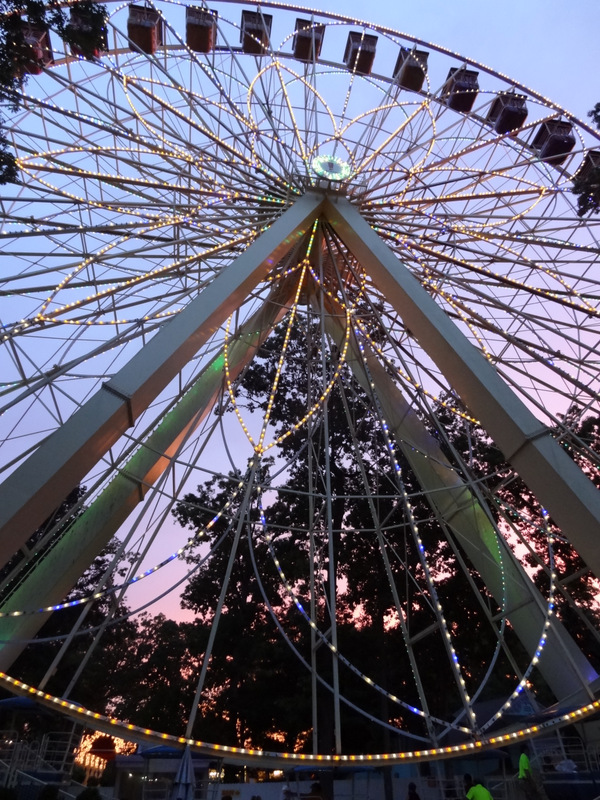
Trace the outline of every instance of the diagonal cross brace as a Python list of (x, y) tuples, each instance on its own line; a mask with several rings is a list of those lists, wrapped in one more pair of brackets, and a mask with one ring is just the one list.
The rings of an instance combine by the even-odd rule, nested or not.
[(595, 575), (600, 576), (600, 492), (510, 388), (478, 350), (474, 347), (349, 201), (339, 196), (326, 199), (324, 214), (340, 238), (369, 274), (424, 349), (445, 376), (469, 409), (479, 420), (505, 456), (548, 511)]
[[(223, 349), (203, 370), (176, 405), (163, 415), (160, 422), (126, 462), (122, 464), (110, 482), (64, 533), (45, 556), (26, 576), (0, 608), (4, 613), (17, 610), (32, 611), (58, 604), (73, 587), (78, 579), (144, 497), (149, 488), (157, 482), (177, 455), (181, 446), (212, 409), (223, 388), (224, 378), (224, 354)], [(285, 279), (275, 286), (261, 307), (231, 336), (228, 350), (229, 374), (234, 379), (253, 358), (261, 344), (289, 309), (293, 296), (293, 282)], [(35, 636), (48, 617), (49, 612), (0, 617), (0, 670), (7, 671), (30, 639)]]
[(33, 531), (49, 516), (59, 503), (86, 475), (222, 324), (246, 299), (255, 287), (307, 232), (318, 215), (323, 202), (323, 194), (306, 193), (289, 208), (234, 261), (230, 264), (179, 314), (162, 327), (152, 339), (87, 402), (70, 417), (67, 422), (50, 435), (28, 459), (6, 479), (0, 488), (0, 565), (5, 563), (27, 540)]

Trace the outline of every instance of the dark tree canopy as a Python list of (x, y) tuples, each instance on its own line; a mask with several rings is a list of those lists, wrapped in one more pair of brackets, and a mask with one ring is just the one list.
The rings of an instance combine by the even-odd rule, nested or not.
[[(577, 213), (579, 217), (583, 217), (591, 213), (596, 214), (600, 212), (600, 151), (589, 151), (582, 166), (573, 178), (572, 192), (577, 196)], [(600, 103), (596, 103), (593, 109), (588, 112), (588, 116), (592, 119), (595, 125), (600, 128)]]
[[(286, 749), (309, 745), (312, 722), (306, 715), (310, 673), (292, 652), (290, 643), (310, 662), (310, 628), (279, 582), (271, 560), (275, 553), (290, 586), (305, 609), (310, 604), (307, 485), (324, 493), (325, 456), (330, 460), (331, 529), (317, 513), (311, 531), (322, 572), (316, 616), (322, 630), (328, 627), (329, 560), (328, 543), (331, 534), (335, 540), (336, 624), (341, 652), (365, 674), (388, 691), (418, 706), (419, 700), (382, 560), (382, 550), (394, 551), (389, 568), (393, 580), (407, 583), (402, 606), (410, 618), (410, 631), (431, 713), (444, 718), (453, 714), (456, 702), (443, 674), (448, 658), (432, 612), (419, 551), (408, 532), (407, 513), (393, 478), (388, 448), (382, 435), (374, 403), (347, 370), (327, 400), (328, 439), (321, 418), (311, 419), (311, 437), (304, 425), (282, 441), (280, 450), (288, 460), (285, 489), (268, 492), (269, 545), (261, 535), (255, 495), (251, 499), (243, 524), (214, 649), (195, 735), (218, 729), (228, 743)], [(397, 451), (405, 487), (433, 573), (438, 596), (449, 620), (462, 620), (451, 628), (470, 692), (482, 681), (497, 643), (492, 627), (482, 625), (481, 601), (487, 604), (491, 617), (502, 611), (466, 558), (469, 579), (477, 588), (479, 598), (456, 565), (453, 537), (442, 534), (408, 461)], [(209, 480), (184, 497), (173, 512), (182, 526), (201, 532), (199, 549), (190, 559), (201, 566), (183, 595), (184, 605), (199, 614), (195, 626), (200, 664), (236, 535), (239, 473)], [(540, 518), (539, 505), (483, 431), (441, 407), (436, 426), (425, 420), (434, 436), (442, 427), (447, 433), (441, 444), (445, 452), (455, 451), (481, 477), (481, 488), (514, 509), (513, 538), (520, 536), (530, 541), (529, 567), (544, 596), (548, 592), (547, 538), (526, 520)], [(318, 332), (299, 329), (292, 334), (275, 401), (269, 410), (278, 436), (306, 411), (310, 369), (322, 369)], [(571, 593), (556, 597), (557, 612), (592, 659), (596, 657), (595, 638), (568, 597), (575, 595), (594, 619), (596, 584), (568, 543), (558, 538), (553, 549)], [(285, 332), (278, 329), (263, 345), (237, 389), (237, 401), (249, 412), (266, 411)], [(363, 752), (388, 750), (396, 734), (343, 705), (341, 709), (345, 748)], [(510, 693), (512, 668), (505, 652), (498, 653), (498, 668), (478, 700), (492, 700)], [(342, 664), (339, 671), (345, 697), (359, 708), (373, 708), (373, 696), (362, 681)], [(330, 689), (319, 686), (319, 752), (331, 751), (333, 740)], [(402, 729), (408, 721), (407, 711), (392, 706), (384, 693), (377, 696), (375, 715)], [(326, 646), (318, 647), (319, 670), (327, 682), (332, 677), (331, 656)], [(502, 635), (510, 650), (528, 661), (509, 624)], [(573, 411), (574, 424), (581, 436), (597, 437), (597, 420), (579, 423)], [(261, 483), (267, 488), (277, 463), (264, 462)], [(266, 597), (289, 640), (286, 644), (265, 603)], [(224, 508), (233, 496), (236, 500), (212, 527), (215, 511)], [(299, 700), (278, 706), (280, 691), (287, 694)], [(332, 364), (338, 355), (334, 346), (326, 354)], [(499, 524), (508, 530), (508, 524), (494, 506)], [(384, 538), (376, 532), (384, 519)], [(207, 544), (214, 548), (206, 559)]]
[(596, 127), (600, 128), (600, 101), (588, 112), (588, 117), (590, 117), (596, 126)]
[[(31, 42), (48, 31), (54, 31), (75, 54), (90, 59), (97, 57), (105, 45), (107, 12), (106, 8), (93, 0), (78, 0), (70, 6), (69, 10), (56, 0), (0, 0), (0, 100), (14, 112), (20, 105), (19, 91), (25, 82), (29, 73), (40, 71), (43, 65), (43, 49), (32, 46)], [(18, 182), (18, 166), (5, 131), (6, 121), (5, 115), (0, 112), (0, 185)]]

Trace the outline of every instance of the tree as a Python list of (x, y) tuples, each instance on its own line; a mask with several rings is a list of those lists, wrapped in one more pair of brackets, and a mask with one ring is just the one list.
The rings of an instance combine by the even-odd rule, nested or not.
[[(580, 218), (589, 213), (600, 213), (600, 153), (596, 151), (589, 151), (585, 161), (581, 168), (574, 176), (572, 182), (572, 191), (577, 197), (578, 208), (577, 213)], [(593, 109), (588, 112), (588, 116), (592, 119), (595, 125), (600, 128), (600, 103), (596, 103)]]
[[(264, 671), (267, 657), (285, 667), (281, 683), (293, 681), (295, 696), (310, 697), (308, 670), (291, 659), (266, 609), (258, 579), (274, 613), (301, 654), (310, 662), (310, 627), (279, 581), (272, 559), (275, 555), (295, 596), (304, 609), (310, 608), (309, 559), (310, 536), (318, 559), (315, 599), (317, 626), (325, 632), (335, 623), (341, 654), (385, 691), (373, 694), (371, 686), (342, 662), (338, 665), (344, 702), (341, 709), (345, 748), (360, 751), (388, 751), (395, 736), (392, 726), (426, 732), (410, 711), (389, 701), (393, 694), (412, 706), (422, 704), (399, 619), (407, 626), (420, 667), (420, 679), (432, 714), (447, 718), (460, 704), (431, 592), (434, 588), (455, 619), (481, 621), (481, 607), (464, 572), (457, 568), (450, 541), (441, 532), (408, 462), (396, 451), (409, 504), (403, 500), (374, 398), (367, 395), (348, 369), (344, 368), (321, 414), (299, 428), (280, 442), (280, 454), (286, 465), (285, 488), (268, 491), (268, 544), (262, 535), (258, 508), (251, 503), (243, 521), (247, 536), (241, 538), (219, 627), (223, 650), (210, 659), (208, 695), (213, 708), (233, 724), (223, 732), (227, 743), (267, 746), (279, 721), (281, 746), (306, 741), (313, 722), (296, 705), (272, 715), (276, 687), (280, 685), (276, 667)], [(324, 360), (331, 375), (340, 356), (335, 346), (322, 349), (320, 331), (310, 323), (292, 331), (276, 397), (270, 396), (286, 334), (283, 328), (274, 332), (260, 350), (237, 389), (237, 401), (252, 413), (269, 409), (279, 437), (310, 408), (309, 387), (318, 383)], [(184, 498), (174, 513), (181, 524), (201, 533), (201, 568), (184, 595), (184, 603), (200, 615), (199, 627), (208, 630), (221, 588), (238, 518), (239, 497), (231, 504), (240, 475), (211, 480)], [(451, 630), (465, 657), (462, 665), (468, 683), (478, 686), (497, 643), (492, 630), (480, 630), (475, 647), (468, 624)], [(319, 686), (319, 751), (327, 752), (333, 749), (331, 690)], [(326, 645), (321, 643), (316, 652), (320, 674), (332, 685), (334, 658)], [(426, 574), (410, 517), (419, 519), (418, 529), (432, 569)], [(500, 610), (474, 571), (472, 577), (493, 614)], [(350, 704), (380, 717), (389, 727), (381, 727), (353, 709)], [(324, 497), (322, 507), (310, 510), (307, 486), (314, 487), (313, 497)], [(250, 686), (254, 698), (269, 698), (247, 709), (244, 697)], [(329, 599), (332, 579), (336, 585), (336, 616), (330, 613)], [(389, 583), (402, 587), (400, 606), (396, 606)], [(269, 470), (260, 475), (262, 487), (272, 487)], [(507, 687), (489, 682), (488, 692), (507, 692)], [(211, 526), (218, 509), (229, 509)]]
[[(516, 687), (513, 657), (524, 671), (530, 660), (509, 623), (502, 628), (504, 647), (497, 651), (501, 599), (492, 597), (450, 526), (442, 526), (399, 446), (395, 454), (403, 480), (400, 487), (383, 432), (375, 395), (368, 394), (345, 366), (320, 412), (281, 441), (278, 459), (263, 465), (241, 520), (237, 513), (243, 500), (237, 488), (246, 478), (238, 474), (212, 479), (184, 498), (174, 511), (179, 523), (199, 533), (201, 544), (192, 558), (200, 568), (184, 594), (184, 603), (195, 610), (200, 664), (238, 525), (243, 527), (208, 672), (198, 729), (218, 730), (224, 743), (272, 747), (274, 739), (283, 749), (308, 745), (312, 723), (294, 703), (277, 707), (275, 698), (287, 679), (296, 698), (309, 699), (308, 671), (292, 658), (266, 607), (266, 597), (281, 627), (306, 660), (310, 659), (310, 627), (278, 578), (272, 560), (275, 556), (297, 601), (306, 610), (310, 609), (309, 558), (310, 535), (316, 553), (315, 622), (325, 634), (335, 622), (340, 653), (385, 691), (377, 693), (343, 663), (339, 663), (341, 694), (351, 703), (399, 730), (381, 727), (342, 703), (343, 747), (348, 750), (379, 752), (393, 749), (404, 728), (426, 735), (409, 710), (390, 701), (393, 694), (412, 706), (422, 705), (401, 627), (404, 623), (431, 715), (451, 719), (461, 705), (444, 640), (444, 623), (455, 648), (467, 691), (471, 696), (482, 686), (477, 702), (505, 700)], [(461, 405), (453, 396), (423, 422), (459, 473), (475, 481), (503, 533), (520, 558), (525, 550), (526, 567), (547, 599), (551, 574), (547, 532), (542, 530), (540, 505), (481, 428), (447, 409)], [(324, 345), (320, 330), (308, 321), (293, 329), (281, 367), (286, 331), (282, 326), (267, 339), (236, 389), (237, 404), (253, 415), (269, 409), (276, 436), (283, 436), (311, 405), (308, 387), (318, 385), (323, 369), (331, 376), (340, 355), (334, 345)], [(598, 663), (596, 582), (549, 519), (558, 578), (554, 603), (556, 612), (593, 663)], [(572, 410), (556, 434), (597, 447), (599, 421)], [(330, 752), (333, 746), (331, 691), (318, 687), (320, 752)], [(318, 672), (331, 684), (333, 660), (328, 647), (317, 639)], [(552, 701), (542, 679), (533, 672), (541, 701)], [(336, 584), (335, 618), (328, 607), (332, 579)], [(264, 523), (258, 505), (260, 483), (265, 496)], [(286, 481), (278, 488), (272, 476), (284, 469)], [(444, 611), (445, 623), (436, 613), (434, 591)], [(308, 487), (312, 487), (312, 504), (323, 498), (322, 506), (310, 509)], [(392, 582), (401, 596), (397, 606), (389, 589)], [(414, 535), (411, 518), (417, 521), (420, 545)], [(277, 374), (278, 394), (270, 392)], [(493, 658), (497, 667), (485, 677)], [(427, 574), (420, 547), (427, 553)], [(334, 539), (333, 564), (328, 543)]]
[(588, 117), (590, 117), (596, 126), (596, 127), (600, 128), (600, 102), (595, 104), (595, 105), (588, 113)]
[[(218, 621), (219, 635), (210, 656), (210, 665), (194, 735), (204, 738), (208, 735), (245, 746), (273, 748), (274, 742), (294, 750), (298, 733), (311, 724), (303, 715), (307, 705), (300, 697), (308, 690), (305, 672), (286, 644), (282, 642), (266, 608), (252, 564), (254, 558), (261, 566), (260, 572), (267, 583), (266, 590), (278, 607), (278, 612), (290, 622), (290, 601), (279, 587), (275, 572), (267, 568), (270, 557), (267, 546), (247, 529), (239, 539), (237, 557), (232, 567), (225, 606)], [(197, 494), (187, 494), (174, 511), (181, 525), (203, 532), (201, 552), (188, 557), (191, 562), (200, 562), (196, 575), (186, 589), (182, 597), (184, 607), (193, 609), (199, 617), (189, 630), (200, 667), (204, 658), (216, 607), (227, 572), (229, 555), (236, 538), (236, 516), (243, 499), (235, 496), (234, 487), (240, 482), (239, 474), (223, 478), (216, 478), (199, 487)], [(295, 622), (288, 626), (288, 634), (305, 657), (309, 656)], [(235, 500), (227, 515), (223, 514), (216, 524), (209, 526), (215, 507), (223, 508), (233, 495)], [(247, 515), (248, 527), (256, 520), (256, 507), (252, 506)], [(298, 700), (294, 704), (281, 700), (291, 693)], [(208, 559), (202, 551), (210, 544), (213, 548)], [(281, 719), (289, 723), (283, 729)]]
[[(70, 14), (58, 0), (0, 0), (0, 100), (12, 111), (17, 111), (21, 102), (20, 91), (29, 73), (41, 71), (44, 61), (43, 47), (31, 44), (34, 39), (42, 37), (47, 30), (55, 31), (72, 50), (76, 54), (88, 59), (97, 57), (105, 45), (107, 12), (106, 7), (94, 0), (78, 0), (69, 6)], [(16, 159), (10, 148), (6, 132), (6, 116), (0, 112), (0, 185), (18, 182), (18, 167)]]
[(0, 117), (0, 185), (4, 185), (8, 183), (16, 183), (18, 179), (18, 169), (15, 156), (10, 152), (8, 140), (2, 128), (2, 120)]
[(154, 617), (146, 613), (137, 620), (136, 627), (128, 632), (127, 649), (135, 654), (134, 658), (126, 658), (120, 666), (119, 684), (112, 689), (111, 704), (114, 714), (119, 718), (132, 721), (139, 725), (180, 735), (184, 732), (194, 692), (193, 680), (197, 659), (191, 648), (193, 641), (192, 631), (186, 624), (173, 621), (160, 614)]

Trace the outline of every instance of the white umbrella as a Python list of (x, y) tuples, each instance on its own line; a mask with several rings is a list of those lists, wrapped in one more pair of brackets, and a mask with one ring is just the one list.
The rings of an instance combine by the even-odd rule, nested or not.
[(195, 796), (195, 775), (190, 746), (186, 746), (181, 759), (177, 773), (174, 779), (170, 796), (170, 800), (194, 800)]

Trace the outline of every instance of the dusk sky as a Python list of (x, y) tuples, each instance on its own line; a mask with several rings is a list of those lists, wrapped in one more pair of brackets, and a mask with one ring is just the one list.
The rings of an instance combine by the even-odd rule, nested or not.
[(600, 46), (598, 40), (600, 25), (600, 3), (595, 0), (504, 0), (498, 3), (487, 0), (428, 0), (420, 3), (403, 0), (375, 0), (369, 4), (361, 0), (321, 0), (320, 8), (385, 25), (410, 35), (445, 47), (497, 70), (555, 101), (581, 118), (600, 98)]
[[(424, 41), (444, 47), (466, 58), (472, 59), (497, 71), (558, 103), (589, 124), (587, 113), (600, 98), (600, 47), (597, 40), (600, 27), (600, 0), (573, 0), (568, 4), (561, 0), (506, 0), (501, 3), (477, 0), (428, 0), (423, 3), (383, 0), (366, 3), (362, 0), (321, 0), (320, 9), (383, 25)], [(167, 569), (153, 579), (148, 587), (153, 593), (159, 584), (166, 588), (172, 581), (173, 570)], [(166, 599), (160, 601), (159, 607), (179, 617), (177, 590)], [(436, 55), (432, 54), (429, 62), (433, 89), (435, 82)]]

